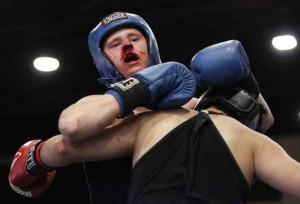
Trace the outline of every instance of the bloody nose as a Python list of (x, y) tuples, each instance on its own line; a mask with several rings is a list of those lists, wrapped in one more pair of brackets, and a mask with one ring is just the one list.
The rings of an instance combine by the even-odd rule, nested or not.
[(126, 43), (126, 44), (123, 48), (124, 51), (128, 51), (133, 49), (133, 45), (129, 43)]

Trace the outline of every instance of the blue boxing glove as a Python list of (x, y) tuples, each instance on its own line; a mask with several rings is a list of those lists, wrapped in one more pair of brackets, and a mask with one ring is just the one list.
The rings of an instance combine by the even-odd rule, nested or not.
[(113, 84), (106, 92), (106, 94), (110, 94), (114, 96), (120, 105), (121, 109), (121, 117), (127, 114), (137, 107), (142, 106), (154, 110), (161, 110), (178, 108), (188, 102), (194, 96), (196, 89), (196, 83), (193, 75), (185, 65), (175, 62), (168, 62), (149, 67), (136, 73), (131, 77), (125, 80)]
[(247, 55), (242, 45), (239, 41), (235, 40), (230, 40), (224, 42), (213, 45), (203, 49), (196, 54), (191, 61), (190, 67), (194, 75), (198, 85), (201, 86), (213, 87), (217, 88), (236, 87), (238, 86), (242, 88), (252, 95), (256, 99), (260, 92), (258, 84), (253, 75), (250, 69), (249, 64), (249, 60)]

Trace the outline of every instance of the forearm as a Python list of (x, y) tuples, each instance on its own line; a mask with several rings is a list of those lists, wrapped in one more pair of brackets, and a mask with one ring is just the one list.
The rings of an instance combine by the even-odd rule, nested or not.
[(82, 99), (65, 109), (61, 114), (59, 120), (59, 129), (61, 133), (65, 138), (71, 142), (81, 141), (89, 138), (95, 135), (104, 130), (107, 126), (111, 125), (114, 119), (119, 115), (120, 111), (120, 107), (114, 97), (110, 95), (92, 95), (94, 96), (89, 96)]
[(194, 97), (190, 100), (190, 101), (182, 106), (184, 108), (189, 109), (193, 109), (197, 103), (199, 99)]
[(61, 135), (57, 135), (52, 137), (45, 141), (40, 151), (41, 160), (45, 166), (54, 167), (54, 168), (67, 166), (71, 164), (86, 161), (91, 161), (104, 160), (112, 156), (107, 152), (101, 151), (105, 148), (110, 149), (115, 147), (107, 142), (107, 136), (99, 135), (99, 137), (88, 140), (80, 142), (73, 142), (71, 143), (67, 140)]
[(72, 163), (72, 156), (70, 143), (66, 140), (64, 138), (62, 135), (57, 135), (52, 137), (45, 141), (45, 142), (41, 148), (40, 152), (40, 156), (41, 160), (44, 164), (45, 165), (51, 167), (62, 167), (67, 166)]
[(67, 166), (71, 164), (86, 161), (98, 161), (118, 158), (131, 155), (133, 150), (133, 146), (137, 129), (137, 123), (132, 120), (129, 116), (121, 122), (125, 124), (121, 124), (117, 125), (113, 128), (108, 128), (101, 133), (94, 137), (88, 140), (77, 142), (70, 142), (61, 135), (57, 135), (45, 141), (41, 148), (40, 153), (41, 160), (46, 166), (53, 167), (62, 167)]

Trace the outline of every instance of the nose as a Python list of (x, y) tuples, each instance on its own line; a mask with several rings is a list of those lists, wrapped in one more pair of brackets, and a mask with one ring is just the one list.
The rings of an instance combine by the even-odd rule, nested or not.
[(124, 39), (124, 43), (123, 50), (125, 51), (133, 49), (133, 46), (128, 39)]

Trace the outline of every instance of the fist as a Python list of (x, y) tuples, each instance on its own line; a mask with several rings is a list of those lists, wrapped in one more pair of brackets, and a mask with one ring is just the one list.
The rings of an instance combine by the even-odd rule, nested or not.
[(33, 140), (26, 143), (20, 147), (16, 153), (12, 162), (8, 177), (11, 188), (16, 192), (24, 196), (29, 197), (36, 197), (42, 194), (48, 187), (51, 183), (54, 178), (56, 172), (55, 170), (49, 171), (39, 164), (37, 160), (37, 154), (39, 154), (39, 150), (38, 146), (43, 144), (41, 140)]

